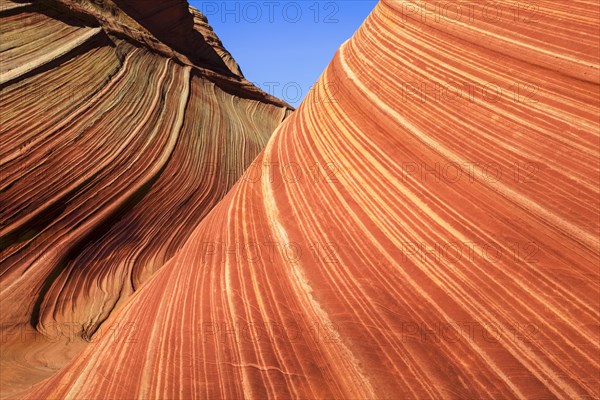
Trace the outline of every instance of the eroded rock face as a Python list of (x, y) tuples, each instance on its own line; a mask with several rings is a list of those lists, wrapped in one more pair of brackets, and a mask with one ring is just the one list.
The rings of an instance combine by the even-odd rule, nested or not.
[[(117, 2), (67, 2), (41, 1), (34, 4), (3, 1), (0, 8), (2, 48), (0, 126), (0, 293), (2, 348), (0, 385), (4, 394), (26, 387), (57, 369), (98, 332), (104, 321), (156, 271), (175, 255), (201, 220), (228, 191), (266, 143), (273, 130), (292, 110), (287, 104), (264, 93), (245, 80), (228, 52), (224, 50), (203, 16), (179, 0), (154, 11), (149, 21), (132, 12), (129, 17)], [(162, 14), (189, 22), (183, 46), (175, 46), (181, 31), (152, 33)]]
[[(599, 249), (598, 52), (599, 5), (591, 0), (573, 3), (540, 2), (534, 14), (509, 13), (514, 2), (496, 2), (506, 12), (494, 21), (478, 7), (461, 23), (436, 15), (436, 3), (383, 0), (351, 40), (345, 43), (301, 107), (276, 130), (262, 153), (225, 198), (193, 230), (184, 246), (103, 326), (111, 331), (90, 345), (65, 368), (19, 397), (26, 398), (436, 398), (598, 398)], [(108, 239), (98, 241), (98, 254), (113, 249)], [(140, 251), (139, 243), (131, 243), (130, 255)], [(81, 274), (92, 282), (105, 282), (95, 277)]]

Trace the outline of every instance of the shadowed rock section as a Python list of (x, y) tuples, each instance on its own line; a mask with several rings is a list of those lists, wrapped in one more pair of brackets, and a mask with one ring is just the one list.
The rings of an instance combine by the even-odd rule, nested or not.
[[(244, 79), (236, 64), (200, 13), (189, 9), (186, 1), (164, 2), (160, 9), (152, 9), (152, 19), (129, 15), (113, 2), (40, 1), (30, 4), (3, 0), (0, 4), (1, 97), (0, 104), (0, 330), (2, 342), (0, 385), (4, 394), (29, 386), (55, 371), (91, 339), (109, 316), (156, 271), (175, 255), (198, 224), (224, 196), (264, 146), (272, 132), (292, 110), (287, 104), (266, 94)], [(184, 32), (163, 30), (153, 36), (164, 13)], [(147, 7), (149, 2), (129, 2), (130, 6)], [(174, 15), (188, 22), (179, 26)]]
[[(329, 398), (370, 399), (599, 398), (599, 214), (600, 210), (598, 33), (600, 12), (596, 1), (569, 2), (539, 1), (535, 20), (516, 18), (508, 11), (494, 21), (476, 7), (473, 18), (459, 22), (436, 16), (436, 1), (382, 1), (350, 40), (344, 44), (300, 108), (278, 127), (263, 151), (225, 198), (196, 226), (184, 245), (117, 313), (112, 313), (103, 326), (113, 332), (100, 337), (55, 375), (17, 396), (21, 398), (146, 398), (150, 399)], [(113, 248), (108, 240), (101, 239), (96, 255)], [(140, 243), (131, 243), (130, 255), (140, 251)], [(509, 10), (513, 1), (498, 1), (499, 6)]]

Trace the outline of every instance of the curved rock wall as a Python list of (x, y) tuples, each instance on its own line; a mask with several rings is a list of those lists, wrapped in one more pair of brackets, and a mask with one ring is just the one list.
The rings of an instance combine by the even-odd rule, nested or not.
[(300, 108), (277, 129), (264, 150), (229, 193), (192, 232), (186, 243), (105, 326), (112, 329), (83, 351), (67, 367), (21, 396), (25, 398), (470, 398), (598, 398), (599, 350), (599, 167), (598, 4), (592, 1), (569, 2), (538, 1), (539, 7), (511, 14), (512, 1), (496, 2), (507, 13), (494, 19), (478, 7), (462, 22), (435, 8), (439, 2), (382, 0), (352, 39), (344, 44)]
[[(2, 393), (34, 382), (54, 372), (92, 337), (111, 313), (118, 309), (149, 277), (175, 255), (198, 224), (234, 184), (265, 144), (270, 135), (292, 109), (286, 104), (260, 91), (240, 76), (223, 73), (209, 63), (184, 63), (140, 42), (136, 36), (117, 35), (83, 7), (70, 9), (56, 2), (20, 3), (4, 1), (0, 10), (1, 23), (0, 118), (0, 330), (3, 349), (0, 359)], [(213, 45), (220, 45), (215, 35)], [(203, 29), (212, 31), (206, 22)]]

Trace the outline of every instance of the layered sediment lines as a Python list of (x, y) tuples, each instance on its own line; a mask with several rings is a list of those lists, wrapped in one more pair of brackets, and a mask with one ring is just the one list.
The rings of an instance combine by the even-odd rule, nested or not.
[[(0, 10), (1, 86), (0, 115), (0, 332), (2, 336), (1, 384), (3, 395), (25, 388), (56, 371), (94, 336), (105, 320), (127, 300), (149, 277), (175, 255), (208, 212), (221, 200), (264, 146), (272, 132), (291, 111), (288, 105), (261, 92), (240, 76), (228, 72), (224, 75), (211, 64), (184, 62), (126, 36), (114, 34), (90, 15), (72, 12), (55, 2), (40, 2), (33, 5), (3, 2)], [(216, 78), (228, 84), (220, 85)]]
[[(234, 188), (195, 229), (185, 244), (107, 324), (115, 332), (90, 345), (66, 367), (25, 394), (23, 398), (408, 398), (599, 398), (599, 169), (598, 3), (540, 1), (535, 20), (483, 17), (476, 8), (472, 19), (457, 21), (435, 13), (435, 1), (416, 2), (383, 0), (350, 41), (344, 44), (300, 108), (280, 127)], [(499, 1), (506, 14), (512, 2)]]

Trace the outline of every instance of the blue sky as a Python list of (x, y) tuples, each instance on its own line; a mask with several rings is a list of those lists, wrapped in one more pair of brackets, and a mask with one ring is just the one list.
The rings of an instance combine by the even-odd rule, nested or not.
[(352, 35), (376, 5), (377, 0), (317, 1), (313, 0), (295, 1), (271, 1), (267, 0), (219, 1), (189, 0), (190, 4), (204, 13), (223, 43), (240, 65), (246, 78), (267, 92), (285, 100), (296, 108), (329, 63), (340, 45)]

